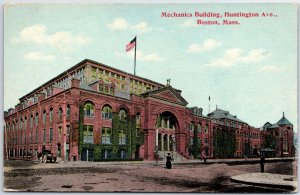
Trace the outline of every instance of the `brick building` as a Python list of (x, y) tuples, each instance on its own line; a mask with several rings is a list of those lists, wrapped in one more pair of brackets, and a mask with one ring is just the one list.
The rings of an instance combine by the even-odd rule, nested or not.
[[(5, 122), (4, 142), (5, 146), (5, 157), (12, 159), (34, 159), (43, 149), (47, 149), (54, 155), (63, 160), (93, 160), (137, 158), (148, 160), (154, 160), (157, 154), (162, 158), (167, 152), (171, 152), (176, 159), (190, 159), (196, 157), (194, 154), (204, 150), (207, 156), (213, 158), (218, 143), (214, 137), (214, 131), (222, 129), (228, 129), (233, 132), (236, 143), (235, 157), (252, 156), (254, 147), (260, 149), (263, 145), (262, 132), (268, 131), (272, 126), (267, 127), (263, 130), (252, 127), (227, 111), (217, 109), (205, 117), (202, 113), (202, 108), (195, 107), (187, 108), (188, 103), (181, 95), (181, 91), (172, 87), (169, 80), (166, 85), (133, 75), (94, 61), (86, 59), (77, 64), (19, 99), (20, 103), (14, 108), (4, 112)], [(279, 135), (283, 137), (282, 147), (277, 147), (277, 152), (281, 153), (281, 148), (288, 152), (292, 146), (291, 137), (293, 127), (284, 116), (277, 124)], [(116, 126), (117, 121), (124, 121), (125, 126)], [(130, 128), (129, 119), (134, 119), (134, 127)], [(113, 117), (118, 115), (118, 119)]]

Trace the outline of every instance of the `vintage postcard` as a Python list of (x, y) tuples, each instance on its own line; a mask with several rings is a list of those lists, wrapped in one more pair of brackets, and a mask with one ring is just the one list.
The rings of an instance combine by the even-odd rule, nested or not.
[(3, 153), (4, 165), (3, 191), (38, 192), (164, 192), (247, 193), (293, 193), (297, 191), (297, 72), (298, 40), (298, 4), (292, 3), (218, 3), (144, 4), (54, 3), (6, 3), (4, 7), (4, 149)]

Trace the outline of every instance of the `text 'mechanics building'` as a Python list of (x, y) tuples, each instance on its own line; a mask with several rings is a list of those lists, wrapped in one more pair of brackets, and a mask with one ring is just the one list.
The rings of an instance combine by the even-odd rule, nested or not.
[[(181, 91), (172, 87), (169, 81), (164, 85), (108, 66), (91, 60), (86, 59), (20, 98), (20, 103), (13, 109), (4, 112), (5, 120), (5, 130), (4, 134), (5, 156), (11, 159), (36, 159), (37, 153), (47, 149), (55, 156), (65, 161), (79, 160), (86, 161), (114, 159), (134, 159), (154, 160), (157, 156), (161, 158), (168, 152), (172, 153), (176, 161), (196, 158), (203, 150), (209, 158), (220, 157), (235, 157), (254, 156), (257, 150), (268, 147), (275, 151), (275, 156), (291, 156), (293, 152), (293, 125), (284, 117), (274, 124), (267, 123), (261, 128), (255, 128), (226, 111), (218, 108), (206, 116), (202, 115), (202, 108), (194, 107), (187, 107), (188, 102), (181, 96)], [(235, 149), (232, 151), (222, 151), (224, 144)], [(229, 139), (220, 139), (225, 135)]]

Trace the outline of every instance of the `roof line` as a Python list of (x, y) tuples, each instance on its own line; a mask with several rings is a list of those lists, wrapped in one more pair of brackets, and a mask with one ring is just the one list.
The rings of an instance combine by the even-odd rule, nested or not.
[(138, 76), (134, 75), (130, 73), (128, 73), (119, 69), (106, 65), (102, 63), (100, 63), (96, 61), (88, 59), (85, 59), (81, 61), (63, 72), (51, 79), (45, 83), (44, 83), (30, 92), (20, 98), (19, 97), (19, 102), (20, 101), (30, 95), (36, 92), (43, 87), (45, 88), (46, 86), (60, 77), (62, 77), (67, 71), (67, 73), (79, 67), (84, 64), (89, 62), (95, 64), (105, 67), (105, 68), (113, 70), (130, 76), (135, 77), (139, 79), (144, 80), (151, 83), (158, 85), (162, 86), (161, 87), (165, 86), (163, 84)]

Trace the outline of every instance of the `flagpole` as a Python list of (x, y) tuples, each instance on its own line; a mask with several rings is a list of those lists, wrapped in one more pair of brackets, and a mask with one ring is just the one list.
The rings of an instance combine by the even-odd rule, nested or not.
[(137, 34), (135, 38), (136, 39), (135, 42), (135, 49), (134, 62), (134, 75), (136, 75), (136, 55), (137, 41)]

